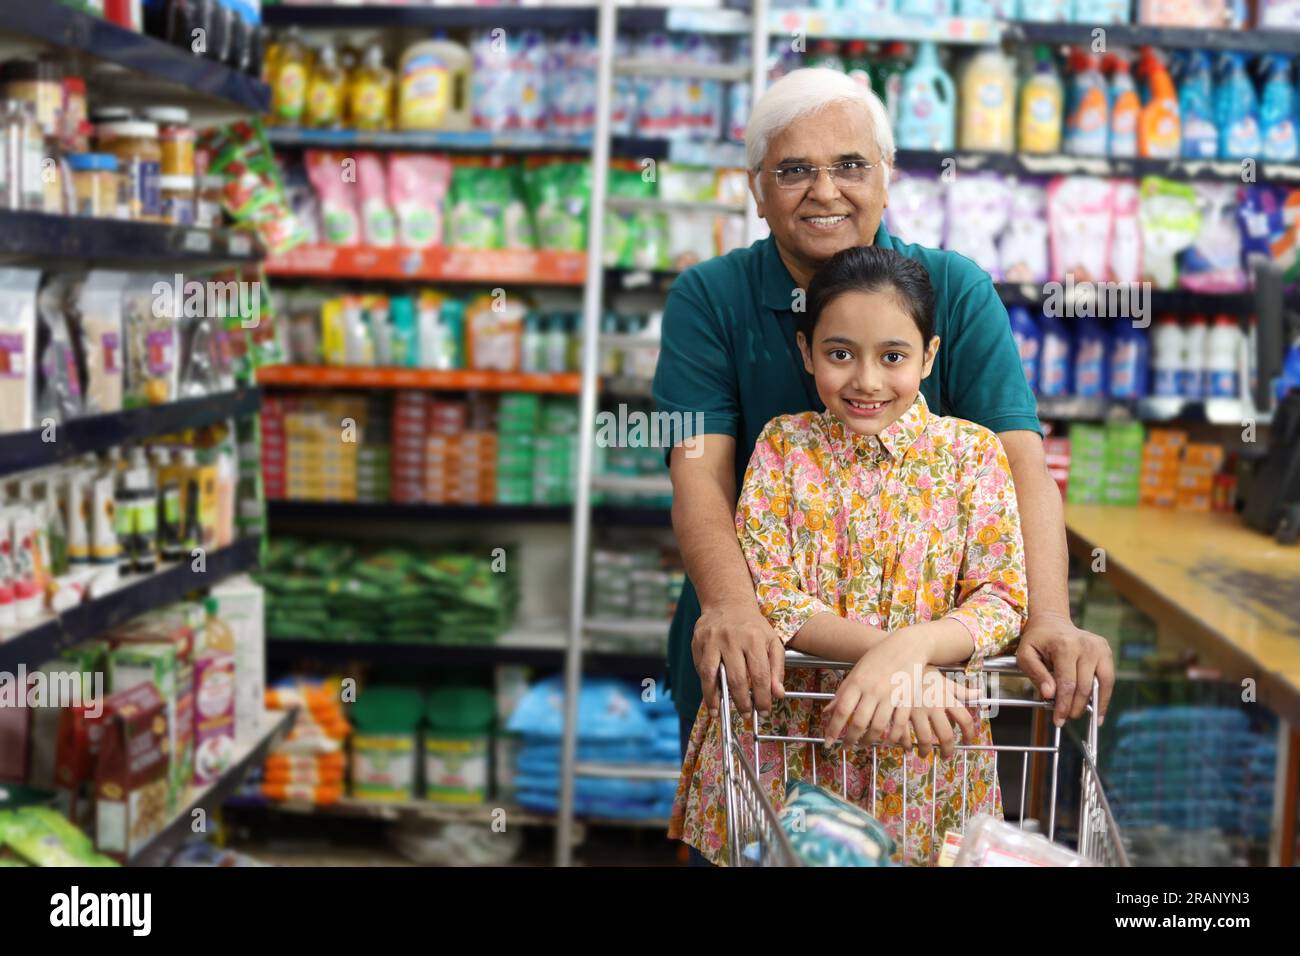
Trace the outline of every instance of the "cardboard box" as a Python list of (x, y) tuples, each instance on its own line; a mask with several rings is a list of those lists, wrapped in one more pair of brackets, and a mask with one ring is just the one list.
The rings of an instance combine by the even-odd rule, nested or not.
[(205, 785), (219, 778), (232, 764), (235, 752), (237, 679), (235, 654), (228, 651), (209, 650), (202, 653), (195, 662), (195, 737), (194, 784)]
[(210, 595), (216, 602), (216, 614), (229, 628), (234, 638), (236, 691), (235, 698), (235, 739), (242, 742), (255, 739), (264, 723), (264, 689), (266, 684), (265, 599), (263, 588), (249, 576), (241, 574), (227, 579), (211, 589)]
[(137, 641), (128, 639), (117, 645), (109, 655), (109, 685), (113, 695), (131, 690), (144, 683), (149, 683), (157, 690), (163, 702), (168, 731), (166, 754), (168, 769), (167, 810), (173, 812), (187, 789), (192, 775), (193, 747), (193, 687), (192, 656), (186, 662), (181, 659), (182, 650), (176, 641), (161, 642), (153, 635), (153, 640)]
[(173, 812), (169, 807), (169, 791), (167, 750), (170, 733), (166, 717), (166, 704), (152, 683), (142, 683), (129, 690), (111, 695), (105, 703), (102, 733), (95, 768), (95, 841), (97, 851), (124, 863), (166, 826)]

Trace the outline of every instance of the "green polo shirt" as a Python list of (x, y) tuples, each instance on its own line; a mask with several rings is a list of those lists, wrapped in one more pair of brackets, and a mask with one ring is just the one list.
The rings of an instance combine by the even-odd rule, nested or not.
[[(702, 433), (734, 436), (737, 495), (757, 437), (766, 422), (779, 415), (824, 410), (811, 375), (805, 371), (795, 336), (794, 283), (771, 237), (692, 267), (674, 282), (663, 315), (661, 351), (652, 390), (659, 411), (693, 416), (685, 420), (702, 423)], [(919, 260), (928, 271), (936, 296), (936, 333), (942, 340), (935, 367), (920, 389), (931, 409), (979, 423), (995, 432), (1014, 430), (1041, 431), (1034, 397), (1024, 375), (1006, 311), (987, 273), (959, 254), (904, 243), (890, 236), (882, 224), (873, 243)], [(668, 655), (668, 679), (680, 715), (693, 718), (703, 693), (690, 646), (700, 607), (695, 588), (688, 579), (671, 625)]]

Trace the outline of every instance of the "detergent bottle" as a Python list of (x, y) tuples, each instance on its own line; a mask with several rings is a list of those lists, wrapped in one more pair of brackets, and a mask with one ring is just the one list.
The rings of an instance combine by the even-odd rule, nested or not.
[(962, 105), (960, 129), (960, 149), (1008, 153), (1015, 150), (1015, 72), (1013, 62), (998, 48), (988, 48), (971, 58), (962, 75), (960, 97)]
[(1109, 156), (1130, 158), (1137, 155), (1137, 128), (1141, 105), (1128, 60), (1115, 54), (1109, 54), (1105, 61), (1111, 72), (1109, 92), (1110, 112)]
[(1173, 82), (1163, 64), (1156, 59), (1148, 76), (1150, 92), (1149, 98), (1141, 110), (1138, 126), (1138, 154), (1144, 158), (1174, 159), (1179, 157), (1181, 149), (1181, 129), (1178, 100)]
[(1065, 324), (1057, 317), (1045, 311), (1039, 321), (1042, 337), (1038, 376), (1039, 380), (1038, 394), (1045, 397), (1058, 397), (1070, 394), (1073, 361), (1071, 335)]
[(469, 73), (473, 60), (467, 48), (448, 40), (440, 30), (433, 38), (410, 46), (401, 57), (396, 81), (397, 101), (397, 127), (402, 130), (468, 129), (470, 125), (469, 100)]
[(1184, 158), (1211, 159), (1218, 157), (1219, 136), (1213, 108), (1213, 81), (1208, 55), (1203, 51), (1189, 51), (1179, 90), (1179, 107), (1182, 130), (1182, 144), (1181, 153)]
[(1219, 85), (1215, 90), (1215, 111), (1219, 121), (1219, 155), (1221, 159), (1236, 159), (1260, 156), (1262, 146), (1260, 135), (1258, 102), (1253, 84), (1246, 70), (1244, 53), (1227, 52), (1222, 55)]
[(334, 44), (326, 42), (321, 48), (308, 82), (305, 112), (306, 125), (312, 128), (335, 128), (342, 123), (346, 75), (339, 64)]
[(1064, 92), (1054, 64), (1051, 51), (1044, 45), (1035, 48), (1035, 65), (1032, 73), (1022, 86), (1020, 93), (1019, 147), (1022, 152), (1034, 154), (1054, 154), (1060, 152), (1061, 142)]
[(1115, 328), (1111, 343), (1109, 362), (1108, 389), (1109, 397), (1123, 400), (1145, 398), (1149, 391), (1148, 376), (1150, 337), (1145, 329), (1140, 329), (1131, 322), (1121, 322)]
[(1039, 370), (1042, 341), (1042, 332), (1031, 317), (1026, 307), (1018, 305), (1013, 307), (1008, 311), (1013, 336), (1017, 344), (1024, 373), (1031, 390), (1037, 392), (1039, 384)]
[(1153, 349), (1152, 366), (1154, 374), (1154, 395), (1161, 397), (1177, 397), (1181, 395), (1185, 365), (1185, 343), (1183, 329), (1173, 315), (1165, 314), (1158, 318), (1152, 330)]
[(1280, 54), (1270, 54), (1263, 59), (1265, 75), (1260, 108), (1262, 147), (1263, 157), (1267, 160), (1283, 162), (1294, 162), (1300, 155), (1300, 135), (1297, 131), (1297, 99), (1296, 92), (1289, 82), (1290, 62), (1287, 56)]
[(952, 79), (939, 64), (937, 45), (932, 41), (924, 41), (919, 45), (916, 62), (903, 76), (897, 133), (897, 147), (903, 149), (943, 151), (952, 150), (955, 146), (955, 114), (956, 92)]
[(1081, 398), (1100, 398), (1106, 395), (1106, 375), (1108, 363), (1107, 335), (1100, 319), (1089, 317), (1078, 317), (1076, 321), (1076, 346), (1074, 356), (1074, 394)]
[(1079, 156), (1105, 156), (1108, 148), (1109, 126), (1108, 93), (1105, 80), (1100, 71), (1098, 57), (1086, 50), (1077, 47), (1070, 55), (1070, 67), (1072, 75), (1069, 87), (1064, 138), (1064, 152)]
[(908, 48), (906, 44), (898, 41), (893, 41), (886, 44), (879, 59), (872, 66), (870, 72), (870, 84), (872, 89), (884, 102), (890, 119), (891, 127), (897, 131), (903, 84), (903, 77), (907, 69), (908, 59)]

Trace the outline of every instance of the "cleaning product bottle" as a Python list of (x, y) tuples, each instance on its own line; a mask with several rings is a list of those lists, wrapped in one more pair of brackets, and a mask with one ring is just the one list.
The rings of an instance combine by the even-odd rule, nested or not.
[(953, 81), (940, 65), (937, 47), (933, 41), (925, 41), (919, 45), (916, 61), (903, 78), (897, 133), (897, 146), (902, 149), (948, 151), (955, 147), (955, 117), (956, 93)]
[(1296, 130), (1300, 100), (1289, 79), (1291, 61), (1284, 54), (1271, 54), (1263, 58), (1265, 79), (1262, 88), (1260, 112), (1263, 159), (1290, 163), (1300, 157), (1300, 133)]
[(1127, 400), (1140, 399), (1148, 394), (1148, 372), (1150, 340), (1146, 330), (1137, 327), (1131, 322), (1121, 322), (1116, 326), (1111, 341), (1108, 382), (1108, 394), (1112, 399)]
[(310, 54), (295, 28), (291, 27), (278, 44), (274, 74), (271, 78), (272, 94), (271, 119), (277, 126), (298, 126), (302, 119), (306, 101), (310, 64)]
[(308, 85), (305, 112), (305, 125), (311, 128), (334, 128), (340, 126), (342, 121), (345, 74), (338, 61), (334, 45), (327, 42), (321, 47)]
[(1204, 397), (1205, 365), (1205, 349), (1207, 337), (1207, 322), (1203, 315), (1196, 315), (1189, 318), (1184, 331), (1183, 343), (1184, 353), (1180, 394), (1187, 399), (1196, 400)]
[(893, 41), (885, 45), (881, 57), (876, 60), (871, 69), (871, 87), (883, 101), (886, 107), (892, 129), (897, 130), (904, 78), (909, 62), (909, 50), (905, 42)]
[(870, 90), (871, 86), (870, 72), (871, 68), (866, 41), (859, 39), (847, 41), (845, 46), (844, 57), (844, 68), (848, 75), (857, 82), (865, 89)]
[(1181, 153), (1184, 158), (1211, 159), (1218, 157), (1219, 145), (1219, 135), (1213, 108), (1213, 82), (1209, 58), (1205, 51), (1189, 51), (1179, 89), (1179, 106), (1182, 129), (1182, 142)]
[(970, 150), (1009, 153), (1015, 150), (1015, 125), (1016, 85), (1014, 63), (998, 48), (987, 48), (971, 58), (962, 75), (960, 98), (962, 105), (960, 131), (960, 148)]
[(1111, 72), (1109, 91), (1110, 123), (1109, 140), (1109, 155), (1113, 157), (1129, 158), (1137, 156), (1137, 129), (1141, 106), (1128, 59), (1115, 54), (1109, 54), (1105, 61)]
[(1034, 50), (1035, 64), (1032, 74), (1022, 85), (1020, 93), (1020, 111), (1018, 136), (1019, 148), (1022, 152), (1034, 154), (1054, 154), (1060, 152), (1062, 128), (1064, 91), (1049, 48), (1041, 45)]
[(1069, 62), (1071, 73), (1067, 103), (1064, 143), (1064, 150), (1067, 154), (1082, 156), (1106, 156), (1109, 134), (1108, 93), (1105, 80), (1100, 71), (1098, 58), (1088, 50), (1077, 48), (1071, 53)]
[(384, 64), (383, 49), (377, 44), (372, 44), (366, 49), (361, 65), (356, 69), (349, 93), (349, 104), (352, 126), (357, 129), (368, 130), (387, 129), (391, 126), (393, 81), (392, 73)]
[(1182, 380), (1184, 376), (1184, 363), (1185, 351), (1183, 330), (1173, 315), (1165, 314), (1158, 318), (1154, 325), (1152, 333), (1153, 347), (1152, 367), (1154, 374), (1154, 395), (1160, 397), (1177, 397), (1181, 395)]
[(1224, 160), (1259, 157), (1262, 147), (1260, 135), (1258, 102), (1253, 84), (1246, 70), (1245, 55), (1237, 52), (1225, 52), (1221, 59), (1222, 67), (1219, 84), (1215, 91), (1216, 114), (1219, 119), (1219, 157)]
[(1024, 373), (1031, 390), (1037, 392), (1039, 385), (1039, 371), (1042, 341), (1042, 333), (1031, 317), (1026, 307), (1018, 305), (1008, 310), (1012, 333), (1017, 345)]
[(470, 125), (470, 114), (468, 106), (469, 73), (472, 61), (469, 51), (459, 44), (449, 41), (440, 30), (433, 38), (410, 46), (401, 57), (397, 73), (397, 129), (405, 130), (468, 129)]
[(1156, 59), (1148, 75), (1150, 94), (1140, 113), (1138, 127), (1138, 153), (1142, 158), (1178, 159), (1181, 149), (1181, 129), (1178, 100), (1173, 82), (1163, 64)]
[(839, 43), (833, 39), (822, 39), (815, 42), (809, 54), (806, 65), (811, 68), (824, 68), (833, 69), (839, 72), (845, 72), (845, 65), (839, 54)]
[(1074, 394), (1081, 398), (1100, 398), (1106, 395), (1107, 347), (1107, 337), (1101, 321), (1092, 317), (1078, 317), (1076, 328), (1076, 346), (1074, 354)]
[(1240, 355), (1246, 343), (1237, 320), (1232, 315), (1221, 314), (1215, 318), (1214, 325), (1207, 338), (1205, 357), (1205, 397), (1218, 398), (1237, 398), (1240, 392), (1239, 383)]
[(1039, 320), (1042, 338), (1039, 373), (1039, 394), (1044, 397), (1060, 397), (1070, 394), (1072, 365), (1072, 345), (1070, 333), (1061, 319), (1045, 311)]

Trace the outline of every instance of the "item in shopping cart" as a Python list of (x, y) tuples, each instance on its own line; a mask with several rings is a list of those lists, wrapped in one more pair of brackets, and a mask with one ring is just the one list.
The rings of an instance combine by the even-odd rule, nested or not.
[(954, 866), (963, 867), (1077, 867), (1095, 865), (1083, 857), (1037, 833), (1030, 833), (986, 814), (977, 814), (968, 822)]
[(389, 158), (388, 175), (389, 200), (397, 218), (397, 244), (405, 248), (424, 248), (440, 244), (443, 240), (443, 209), (452, 173), (450, 160), (446, 157), (434, 154), (392, 153)]
[(815, 785), (802, 780), (793, 780), (787, 783), (785, 801), (779, 815), (780, 824), (797, 856), (807, 865), (868, 867), (888, 866), (895, 850), (895, 842), (883, 825), (866, 811)]

